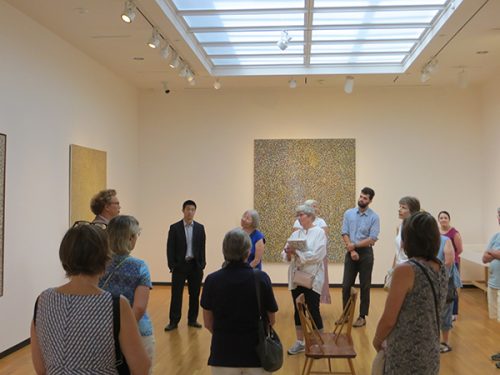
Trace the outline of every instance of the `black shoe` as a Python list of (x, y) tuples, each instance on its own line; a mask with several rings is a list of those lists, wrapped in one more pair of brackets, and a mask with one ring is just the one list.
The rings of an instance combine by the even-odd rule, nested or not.
[(500, 361), (500, 353), (497, 353), (491, 356), (491, 360), (496, 361)]
[(500, 369), (500, 362), (497, 362), (496, 365), (497, 368)]
[(192, 322), (188, 322), (188, 326), (196, 328), (202, 328), (202, 325), (196, 321)]
[(170, 331), (174, 330), (178, 328), (178, 324), (169, 323), (166, 327), (165, 325), (164, 331)]

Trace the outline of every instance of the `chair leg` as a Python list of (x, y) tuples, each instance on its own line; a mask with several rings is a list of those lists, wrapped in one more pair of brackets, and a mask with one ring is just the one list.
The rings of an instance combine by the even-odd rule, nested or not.
[(307, 358), (306, 362), (307, 366), (307, 368), (305, 368), (305, 373), (302, 375), (309, 375), (311, 372), (312, 367), (313, 363), (314, 360), (311, 358)]
[(308, 364), (308, 361), (311, 360), (307, 357), (305, 357), (305, 360), (304, 365), (302, 370), (301, 375), (305, 375), (306, 371), (306, 368)]
[(348, 362), (352, 375), (356, 375), (352, 361), (349, 357), (348, 359)]
[(331, 360), (329, 357), (328, 359), (329, 373), (333, 373), (331, 362)]

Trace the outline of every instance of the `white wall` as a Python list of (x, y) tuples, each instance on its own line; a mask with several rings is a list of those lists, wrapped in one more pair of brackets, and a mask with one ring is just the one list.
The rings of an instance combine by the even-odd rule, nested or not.
[(482, 177), (478, 182), (483, 188), (483, 224), (483, 238), (485, 243), (488, 242), (492, 235), (500, 230), (496, 218), (496, 210), (500, 205), (500, 71), (497, 76), (491, 79), (482, 91), (482, 121), (484, 125), (483, 152), (484, 164), (485, 168)]
[(80, 52), (4, 2), (0, 0), (0, 132), (7, 134), (4, 265), (4, 294), (0, 299), (0, 353), (29, 337), (29, 326), (36, 296), (44, 289), (62, 283), (64, 275), (58, 259), (58, 246), (69, 221), (69, 147), (71, 143), (108, 151), (108, 186), (117, 188), (124, 212), (135, 212), (137, 207), (138, 127), (137, 93), (134, 88)]
[[(477, 182), (482, 178), (482, 142), (480, 97), (478, 89), (435, 89), (422, 87), (403, 89), (379, 88), (358, 88), (351, 96), (343, 94), (341, 89), (251, 90), (188, 90), (164, 95), (140, 92), (140, 169), (141, 193), (139, 199), (139, 214), (143, 230), (137, 254), (148, 261), (154, 281), (171, 281), (166, 266), (165, 243), (168, 226), (181, 218), (180, 204), (190, 197), (198, 203), (197, 219), (206, 225), (208, 258), (207, 273), (216, 270), (222, 262), (221, 241), (226, 230), (238, 225), (242, 212), (253, 205), (253, 139), (288, 138), (356, 138), (356, 177), (358, 190), (367, 184), (377, 191), (372, 207), (380, 214), (382, 230), (375, 252), (374, 283), (380, 283), (392, 261), (399, 198), (405, 195), (414, 195), (420, 198), (424, 209), (436, 214), (441, 208), (450, 211), (454, 225), (461, 231), (466, 243), (483, 243), (482, 210), (483, 185)], [(286, 264), (264, 264), (274, 283), (286, 282)], [(341, 283), (343, 267), (334, 265), (330, 270), (330, 282)], [(283, 244), (268, 244), (280, 248)]]

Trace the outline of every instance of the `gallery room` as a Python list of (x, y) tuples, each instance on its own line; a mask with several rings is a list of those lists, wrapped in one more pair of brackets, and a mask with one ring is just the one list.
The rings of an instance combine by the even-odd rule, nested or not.
[[(369, 374), (376, 352), (371, 344), (388, 295), (381, 286), (394, 258), (399, 202), (402, 196), (418, 196), (422, 209), (437, 218), (439, 211), (447, 210), (463, 241), (461, 306), (450, 338), (453, 351), (441, 355), (441, 374), (500, 374), (490, 356), (500, 351), (500, 322), (489, 319), (486, 293), (472, 282), (486, 278), (480, 259), (491, 237), (500, 230), (496, 218), (500, 195), (500, 1), (494, 0), (403, 1), (278, 1), (271, 6), (270, 2), (143, 0), (133, 1), (134, 21), (126, 24), (120, 17), (128, 3), (122, 0), (0, 0), (0, 132), (2, 136), (3, 188), (0, 295), (0, 373), (33, 374), (29, 341), (34, 302), (41, 292), (67, 281), (58, 255), (62, 237), (71, 225), (70, 144), (105, 152), (105, 188), (116, 189), (122, 214), (137, 217), (142, 232), (132, 255), (147, 262), (153, 284), (148, 309), (154, 327), (156, 346), (153, 374), (209, 374), (210, 332), (186, 327), (187, 287), (184, 291), (183, 317), (176, 332), (163, 332), (169, 318), (171, 274), (167, 266), (166, 245), (169, 226), (183, 218), (182, 203), (191, 198), (197, 205), (195, 220), (204, 225), (206, 236), (206, 265), (203, 277), (220, 269), (224, 261), (221, 244), (227, 231), (239, 226), (243, 212), (256, 207), (261, 213), (261, 226), (271, 232), (277, 216), (289, 231), (276, 237), (268, 235), (262, 269), (270, 276), (279, 309), (275, 320), (285, 351), (295, 340), (292, 299), (288, 290), (288, 265), (279, 259), (295, 219), (295, 207), (308, 199), (318, 199), (324, 217), (332, 223), (328, 237), (328, 272), (332, 303), (320, 305), (326, 331), (331, 329), (342, 310), (343, 246), (340, 229), (343, 212), (357, 204), (361, 188), (369, 185), (376, 193), (370, 206), (380, 217), (380, 232), (373, 250), (372, 305), (366, 326), (351, 331), (357, 355), (353, 362), (357, 374)], [(314, 154), (317, 142), (335, 145), (339, 142), (349, 143), (351, 160), (345, 165), (351, 180), (332, 181), (323, 154)], [(295, 163), (265, 169), (266, 157), (257, 147), (265, 141), (271, 154), (285, 142)], [(209, 39), (210, 34), (266, 32), (264, 41), (243, 40), (234, 44)], [(300, 374), (305, 355), (286, 356), (279, 374)], [(272, 182), (273, 174), (286, 176), (280, 189), (257, 183), (262, 170)], [(393, 20), (392, 13), (418, 11), (417, 19)], [(353, 30), (357, 26), (355, 34), (328, 35), (327, 31)], [(362, 31), (372, 26), (369, 15), (374, 16), (375, 37)], [(157, 49), (147, 45), (156, 34)], [(218, 26), (211, 25), (211, 17), (220, 17)], [(89, 208), (84, 221), (94, 218)], [(201, 309), (198, 321), (204, 324)]]

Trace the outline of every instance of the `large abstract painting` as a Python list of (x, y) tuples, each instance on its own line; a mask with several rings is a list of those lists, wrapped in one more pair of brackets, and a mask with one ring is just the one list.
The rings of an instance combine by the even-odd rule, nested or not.
[(277, 140), (254, 140), (254, 207), (260, 213), (261, 219), (260, 230), (266, 235), (266, 251), (263, 259), (269, 262), (281, 262), (281, 251), (291, 233), (295, 217), (295, 207), (308, 199), (315, 199), (319, 202), (320, 215), (329, 225), (328, 242), (328, 256), (330, 261), (337, 262), (343, 260), (344, 248), (341, 238), (341, 229), (344, 210), (355, 205), (355, 139), (313, 139)]
[(80, 146), (76, 145), (70, 145), (70, 225), (77, 220), (93, 220), (94, 216), (90, 210), (90, 201), (93, 195), (106, 188), (107, 165), (106, 158), (106, 152)]
[(6, 134), (0, 134), (0, 296), (3, 296), (4, 265), (4, 220), (5, 198), (5, 178), (6, 156)]

